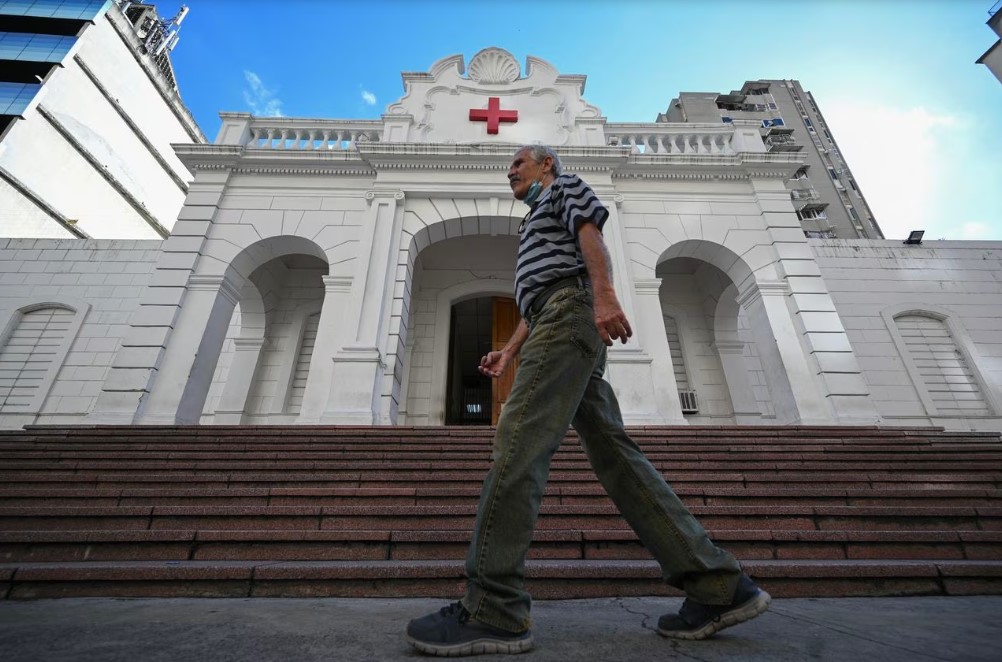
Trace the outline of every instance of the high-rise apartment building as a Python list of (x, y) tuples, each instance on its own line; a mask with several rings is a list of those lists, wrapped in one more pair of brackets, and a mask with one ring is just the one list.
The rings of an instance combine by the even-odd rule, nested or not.
[(998, 0), (989, 11), (989, 17), (987, 24), (1000, 38), (975, 62), (985, 65), (1000, 82), (1002, 82), (1002, 0)]
[(812, 95), (795, 80), (758, 80), (746, 82), (741, 89), (726, 93), (682, 92), (656, 120), (660, 123), (729, 123), (735, 120), (755, 120), (761, 122), (763, 140), (771, 151), (803, 151), (806, 155), (805, 165), (786, 184), (807, 237), (869, 238), (874, 239), (884, 238), (868, 205)]
[(140, 239), (166, 237), (182, 205), (192, 176), (174, 153), (170, 143), (203, 143), (205, 138), (179, 96), (169, 58), (185, 8), (171, 19), (160, 19), (153, 4), (106, 0), (0, 0), (0, 235), (11, 237)]

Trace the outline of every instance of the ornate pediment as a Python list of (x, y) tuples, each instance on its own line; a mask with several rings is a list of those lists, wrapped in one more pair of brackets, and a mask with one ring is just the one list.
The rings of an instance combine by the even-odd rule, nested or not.
[(462, 55), (446, 57), (432, 65), (427, 73), (403, 73), (404, 96), (389, 106), (384, 118), (392, 128), (388, 140), (394, 142), (429, 142), (449, 144), (499, 143), (504, 144), (547, 143), (557, 145), (603, 145), (601, 110), (583, 100), (585, 76), (561, 76), (552, 65), (538, 58), (528, 56), (524, 73), (512, 54), (502, 48), (488, 47), (475, 54), (466, 66)]

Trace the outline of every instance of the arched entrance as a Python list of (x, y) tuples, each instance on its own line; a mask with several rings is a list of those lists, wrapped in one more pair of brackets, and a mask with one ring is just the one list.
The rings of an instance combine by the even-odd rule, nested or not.
[(448, 380), (446, 392), (445, 425), (495, 425), (510, 392), (517, 366), (517, 361), (509, 366), (502, 378), (494, 379), (482, 375), (477, 368), (482, 357), (490, 351), (501, 349), (514, 332), (521, 318), (511, 297), (485, 296), (460, 301), (451, 306)]

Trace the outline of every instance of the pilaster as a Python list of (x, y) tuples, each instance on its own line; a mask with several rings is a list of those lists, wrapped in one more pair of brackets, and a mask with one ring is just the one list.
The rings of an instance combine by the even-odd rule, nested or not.
[(352, 283), (351, 308), (353, 314), (347, 318), (356, 321), (354, 332), (333, 356), (332, 387), (321, 422), (336, 424), (374, 424), (379, 419), (382, 378), (387, 366), (382, 350), (386, 319), (389, 313), (392, 288), (396, 266), (393, 258), (399, 247), (399, 227), (402, 216), (404, 195), (402, 191), (374, 190), (366, 193), (365, 198), (370, 205), (366, 230), (359, 254), (368, 258), (361, 261)]

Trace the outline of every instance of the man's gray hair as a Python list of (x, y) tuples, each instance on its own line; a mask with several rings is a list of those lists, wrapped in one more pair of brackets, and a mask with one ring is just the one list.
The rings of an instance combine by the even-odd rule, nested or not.
[(541, 162), (547, 157), (553, 158), (553, 165), (551, 174), (555, 177), (559, 176), (562, 171), (562, 165), (559, 157), (553, 148), (547, 145), (537, 144), (521, 146), (516, 152), (516, 154), (520, 153), (524, 151), (528, 151), (530, 158), (537, 162)]

